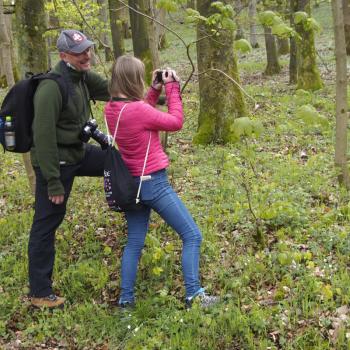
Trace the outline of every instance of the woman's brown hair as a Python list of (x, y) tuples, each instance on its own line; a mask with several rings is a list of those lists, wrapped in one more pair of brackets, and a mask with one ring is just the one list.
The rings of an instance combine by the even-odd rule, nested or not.
[(129, 55), (123, 55), (118, 58), (113, 65), (112, 70), (112, 77), (109, 86), (109, 91), (112, 97), (116, 97), (121, 94), (132, 100), (142, 100), (144, 97), (144, 82), (145, 68), (143, 62), (137, 58)]

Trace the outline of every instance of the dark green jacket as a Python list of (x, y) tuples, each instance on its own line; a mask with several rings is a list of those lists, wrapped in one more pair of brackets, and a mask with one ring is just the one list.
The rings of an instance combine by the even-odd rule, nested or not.
[[(108, 81), (97, 74), (92, 72), (85, 73), (76, 71), (71, 68), (67, 67), (67, 73), (70, 78), (71, 82), (68, 86), (68, 102), (66, 108), (62, 109), (62, 97), (58, 85), (55, 81), (49, 79), (41, 81), (36, 91), (34, 98), (34, 111), (33, 132), (34, 144), (31, 150), (32, 163), (34, 167), (39, 167), (43, 175), (48, 182), (48, 195), (60, 195), (64, 194), (64, 189), (60, 179), (60, 165), (69, 165), (78, 163), (84, 156), (84, 144), (80, 141), (79, 136), (83, 126), (90, 116), (89, 106), (87, 96), (99, 100), (107, 101), (109, 99), (108, 86)], [(62, 74), (62, 63), (58, 63), (52, 71), (56, 73)], [(84, 93), (84, 85), (83, 81), (84, 73), (86, 88)]]

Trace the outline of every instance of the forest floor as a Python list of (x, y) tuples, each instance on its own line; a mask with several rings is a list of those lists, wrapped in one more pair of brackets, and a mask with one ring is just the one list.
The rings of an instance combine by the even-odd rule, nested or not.
[[(202, 281), (209, 293), (220, 295), (222, 302), (213, 308), (204, 310), (197, 305), (188, 311), (184, 310), (184, 291), (180, 265), (181, 243), (176, 234), (153, 214), (140, 265), (136, 291), (137, 303), (133, 311), (122, 312), (114, 306), (119, 294), (121, 253), (126, 240), (126, 225), (123, 216), (109, 211), (104, 199), (102, 179), (76, 178), (68, 208), (66, 219), (57, 232), (54, 289), (68, 300), (64, 310), (34, 311), (29, 307), (27, 272), (27, 246), (33, 211), (33, 200), (20, 156), (6, 153), (0, 159), (0, 349), (162, 349), (206, 350), (262, 349), (350, 349), (350, 238), (350, 212), (349, 195), (338, 186), (334, 162), (335, 100), (335, 66), (331, 11), (328, 2), (315, 10), (315, 16), (325, 29), (317, 36), (319, 66), (325, 87), (314, 93), (298, 91), (288, 83), (288, 56), (281, 57), (282, 73), (273, 77), (264, 77), (265, 59), (264, 45), (238, 58), (242, 86), (255, 101), (247, 98), (250, 117), (263, 123), (264, 131), (260, 136), (229, 145), (193, 146), (191, 140), (196, 130), (199, 107), (197, 80), (193, 79), (183, 94), (186, 120), (183, 130), (170, 135), (167, 151), (171, 160), (169, 176), (173, 185), (191, 212), (202, 231), (201, 270)], [(184, 49), (178, 40), (169, 34), (170, 45), (162, 54), (162, 65), (175, 68), (184, 81), (190, 70)], [(306, 104), (314, 106), (329, 122), (321, 125), (306, 122), (297, 112), (299, 107)], [(195, 31), (179, 21), (180, 16), (174, 16), (170, 25), (188, 41), (194, 40)], [(97, 104), (96, 109), (102, 127), (102, 104)], [(257, 243), (259, 236), (263, 246)]]

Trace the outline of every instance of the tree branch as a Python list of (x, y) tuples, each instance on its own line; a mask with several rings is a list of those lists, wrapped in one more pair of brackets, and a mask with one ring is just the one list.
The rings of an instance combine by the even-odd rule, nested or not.
[(196, 75), (199, 76), (205, 74), (211, 71), (215, 71), (218, 72), (223, 75), (231, 81), (248, 97), (253, 101), (254, 101), (255, 105), (257, 105), (257, 101), (245, 91), (241, 85), (235, 80), (230, 76), (221, 70), (215, 68), (211, 68), (203, 72), (200, 72)]
[[(101, 45), (105, 48), (110, 48), (107, 44), (103, 43), (101, 39), (96, 34), (94, 30), (87, 21), (84, 16), (75, 0), (71, 0), (72, 3), (76, 8), (79, 14), (86, 25), (87, 25), (91, 32)], [(99, 59), (104, 71), (105, 76), (108, 77), (108, 72), (104, 63), (98, 51), (95, 51), (95, 52)]]

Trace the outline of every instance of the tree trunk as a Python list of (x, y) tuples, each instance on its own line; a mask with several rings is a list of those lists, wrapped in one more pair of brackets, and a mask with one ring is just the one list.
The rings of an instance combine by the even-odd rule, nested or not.
[[(158, 49), (161, 50), (166, 48), (169, 46), (166, 35), (166, 29), (158, 24), (157, 25), (157, 31), (158, 45)], [(166, 20), (166, 13), (165, 9), (161, 8), (163, 9), (158, 10), (158, 15), (157, 17), (159, 21), (160, 22), (164, 24), (165, 24)]]
[(278, 74), (281, 70), (280, 63), (279, 65), (277, 50), (275, 38), (270, 27), (264, 26), (265, 40), (267, 59), (267, 65), (264, 74), (267, 75), (273, 75)]
[(46, 42), (43, 36), (46, 29), (46, 19), (44, 5), (44, 0), (17, 0), (15, 8), (16, 12), (16, 26), (18, 47), (20, 64), (21, 69), (20, 74), (23, 78), (26, 72), (31, 71), (34, 73), (46, 71), (48, 67), (47, 60), (47, 49)]
[(289, 53), (290, 52), (289, 39), (287, 38), (281, 38), (277, 37), (278, 54), (281, 55), (285, 55)]
[[(320, 89), (323, 85), (319, 72), (316, 61), (316, 52), (314, 34), (314, 30), (306, 28), (302, 23), (296, 26), (296, 29), (301, 38), (302, 39), (297, 41), (298, 49), (298, 75), (297, 88), (307, 90), (316, 90)], [(299, 0), (298, 6), (298, 10), (307, 12), (309, 14), (311, 13), (310, 2), (309, 0)]]
[(344, 25), (345, 35), (346, 47), (346, 51), (347, 55), (350, 55), (350, 7), (349, 0), (343, 0), (343, 11)]
[(196, 0), (191, 0), (187, 2), (187, 8), (197, 9), (196, 8)]
[[(224, 75), (212, 69), (220, 70), (231, 76), (239, 85), (240, 81), (238, 72), (237, 61), (233, 49), (233, 35), (232, 31), (223, 31), (218, 39), (216, 36), (215, 39), (209, 37), (197, 42), (197, 56), (199, 76), (200, 108), (198, 123), (198, 131), (193, 140), (196, 144), (223, 143), (231, 142), (235, 140), (232, 130), (232, 126), (235, 119), (246, 115), (246, 107), (244, 98), (242, 92), (239, 87)], [(210, 6), (213, 1), (207, 0), (197, 0), (197, 8), (201, 15), (205, 16), (209, 16), (216, 12), (216, 9)], [(197, 39), (203, 38), (213, 29), (204, 24), (197, 25)]]
[(104, 25), (100, 27), (101, 31), (99, 35), (100, 38), (103, 43), (108, 46), (101, 47), (99, 48), (104, 49), (105, 56), (105, 60), (106, 62), (111, 61), (113, 56), (111, 50), (109, 41), (109, 37), (107, 33), (108, 16), (107, 5), (107, 0), (97, 0), (98, 5), (100, 6), (99, 17), (100, 22)]
[(236, 14), (236, 24), (237, 28), (236, 31), (235, 40), (238, 40), (244, 38), (244, 32), (242, 24), (241, 15), (243, 14), (241, 14), (243, 7), (241, 0), (235, 0), (235, 9), (234, 7)]
[(121, 16), (121, 11), (120, 9), (121, 5), (118, 0), (108, 0), (109, 6), (110, 24), (113, 46), (113, 51), (115, 59), (121, 56), (125, 53), (124, 39), (123, 28), (123, 22)]
[[(145, 17), (137, 13), (130, 9), (130, 18), (132, 33), (132, 38), (134, 55), (143, 61), (145, 65), (146, 73), (146, 83), (149, 84), (151, 83), (152, 66), (152, 58), (148, 33), (148, 25), (146, 21)], [(145, 14), (146, 6), (146, 0), (129, 0), (129, 6)]]
[[(148, 20), (148, 28), (149, 46), (151, 55), (152, 67), (152, 71), (158, 68), (160, 68), (160, 61), (158, 47), (158, 32), (156, 23), (153, 21)], [(156, 0), (146, 0), (147, 5), (146, 14), (155, 19), (157, 18)]]
[[(296, 84), (297, 82), (297, 48), (296, 39), (292, 36), (290, 39), (290, 51), (289, 72), (289, 83), (292, 84)], [(290, 2), (290, 27), (295, 28), (294, 18), (294, 14), (297, 10), (297, 0), (289, 0)]]
[[(48, 69), (47, 56), (47, 50), (46, 41), (43, 35), (46, 30), (44, 0), (17, 0), (15, 5), (16, 17), (16, 32), (18, 47), (18, 53), (20, 72), (20, 76), (24, 77), (26, 72), (31, 72), (36, 73), (45, 71)], [(29, 153), (23, 155), (23, 159), (32, 191), (35, 191), (35, 174), (32, 168)]]
[(249, 3), (248, 13), (250, 29), (250, 43), (253, 49), (254, 48), (258, 48), (259, 46), (257, 38), (257, 26), (256, 22), (257, 16), (257, 11), (256, 7), (257, 5), (256, 0), (250, 0)]
[(8, 87), (12, 87), (15, 83), (13, 72), (12, 60), (11, 49), (11, 43), (10, 36), (7, 30), (5, 15), (4, 13), (3, 0), (0, 0), (0, 32), (1, 62), (3, 72), (6, 77), (7, 85)]
[(340, 184), (345, 185), (347, 189), (350, 189), (350, 181), (349, 170), (347, 164), (347, 141), (348, 119), (347, 88), (347, 65), (346, 48), (344, 27), (343, 6), (342, 0), (332, 0), (332, 8), (334, 25), (335, 45), (336, 67), (336, 129), (335, 152), (335, 164), (339, 171), (339, 175), (338, 177)]
[(131, 33), (131, 29), (130, 18), (129, 9), (126, 7), (122, 7), (120, 11), (121, 11), (120, 15), (121, 21), (122, 19), (122, 24), (124, 39), (128, 39), (132, 37)]

